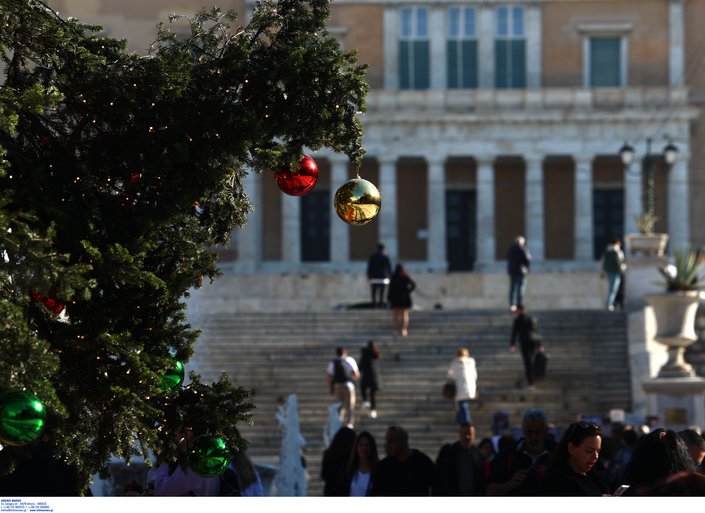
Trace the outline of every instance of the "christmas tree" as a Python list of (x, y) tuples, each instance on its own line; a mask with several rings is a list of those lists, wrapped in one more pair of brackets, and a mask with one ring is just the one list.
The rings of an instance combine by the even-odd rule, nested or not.
[(33, 0), (0, 0), (0, 55), (3, 59), (0, 95), (0, 266), (0, 341), (0, 406), (14, 392), (30, 393), (46, 409), (27, 439), (13, 439), (0, 424), (0, 475), (8, 475), (31, 459), (40, 443), (77, 474), (76, 493), (84, 493), (92, 474), (104, 468), (110, 457), (148, 456), (153, 452), (168, 460), (180, 459), (177, 434), (187, 429), (220, 437), (232, 451), (245, 446), (236, 425), (251, 420), (250, 393), (223, 375), (217, 383), (205, 384), (192, 372), (187, 386), (180, 385), (179, 366), (188, 361), (198, 334), (186, 321), (184, 300), (190, 289), (219, 276), (214, 248), (228, 244), (232, 230), (243, 225), (252, 207), (241, 185), (244, 174), (296, 167), (305, 149), (332, 148), (358, 165), (364, 153), (360, 120), (368, 87), (354, 53), (344, 52), (325, 30), (330, 0), (259, 1), (247, 26), (239, 26), (236, 13), (210, 9), (189, 18), (190, 36), (178, 38), (165, 23), (155, 30), (155, 42), (145, 55), (128, 54), (125, 42), (99, 36), (101, 28), (58, 16), (47, 4)]

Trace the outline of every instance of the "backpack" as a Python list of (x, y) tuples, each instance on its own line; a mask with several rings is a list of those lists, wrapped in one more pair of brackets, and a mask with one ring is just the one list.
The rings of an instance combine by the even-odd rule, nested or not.
[(333, 362), (333, 383), (347, 383), (350, 379), (347, 374), (343, 360), (340, 358), (336, 358)]
[(618, 273), (622, 270), (621, 267), (620, 257), (617, 250), (614, 246), (606, 250), (604, 257), (603, 267), (604, 272), (609, 273)]

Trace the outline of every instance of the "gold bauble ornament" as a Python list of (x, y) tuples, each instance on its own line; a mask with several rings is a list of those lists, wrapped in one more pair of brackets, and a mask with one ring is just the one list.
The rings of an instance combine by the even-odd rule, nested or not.
[(349, 180), (338, 188), (334, 197), (334, 206), (339, 217), (348, 224), (359, 226), (367, 224), (376, 217), (381, 207), (381, 196), (378, 189), (370, 182), (359, 177)]

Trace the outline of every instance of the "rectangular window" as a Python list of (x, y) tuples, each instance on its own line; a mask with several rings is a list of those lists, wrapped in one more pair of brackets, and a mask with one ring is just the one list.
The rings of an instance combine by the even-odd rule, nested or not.
[(448, 72), (447, 83), (448, 88), (477, 88), (477, 47), (475, 9), (468, 7), (451, 7), (448, 12), (447, 68)]
[(622, 66), (622, 39), (619, 37), (591, 37), (589, 41), (589, 79), (588, 83), (590, 87), (619, 87), (624, 85), (621, 72)]
[(526, 42), (524, 24), (524, 9), (520, 7), (501, 6), (496, 9), (497, 21), (495, 45), (495, 84), (497, 88), (521, 88), (526, 87)]
[(428, 89), (430, 84), (430, 45), (428, 27), (428, 9), (421, 7), (407, 7), (401, 9), (401, 28), (399, 36), (399, 65), (400, 79), (399, 83), (401, 89)]

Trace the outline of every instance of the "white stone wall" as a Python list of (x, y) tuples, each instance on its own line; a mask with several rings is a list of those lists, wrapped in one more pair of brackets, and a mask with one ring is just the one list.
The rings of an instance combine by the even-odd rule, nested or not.
[[(350, 273), (274, 274), (261, 273), (248, 275), (226, 274), (212, 284), (206, 282), (201, 289), (191, 291), (189, 302), (189, 311), (193, 316), (202, 310), (213, 313), (277, 311), (319, 311), (371, 300), (369, 286), (363, 273), (355, 274)], [(412, 296), (416, 308), (433, 309), (439, 302), (444, 309), (487, 308), (508, 308), (508, 276), (502, 272), (469, 273), (420, 273), (411, 275), (418, 285)], [(532, 310), (551, 309), (580, 309), (603, 308), (606, 294), (606, 283), (600, 277), (597, 268), (593, 271), (531, 273), (528, 278), (525, 304)]]

